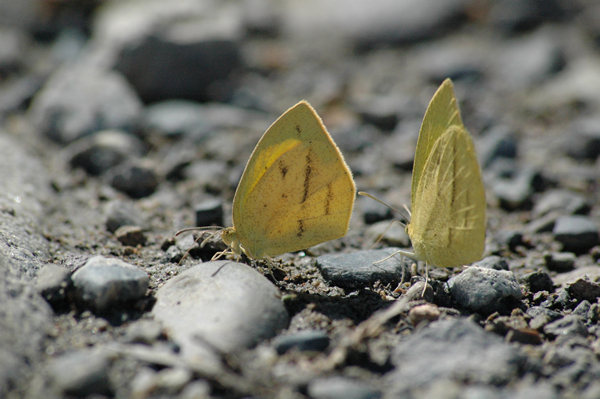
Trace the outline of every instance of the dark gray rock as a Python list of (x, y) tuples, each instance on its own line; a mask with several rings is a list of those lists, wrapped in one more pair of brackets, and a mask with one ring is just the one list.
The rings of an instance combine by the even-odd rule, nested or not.
[(566, 153), (571, 157), (577, 160), (586, 161), (595, 161), (600, 155), (600, 130), (599, 126), (600, 122), (600, 118), (596, 117), (581, 119), (576, 121), (573, 125), (571, 134), (569, 134), (569, 139), (566, 143)]
[(34, 124), (43, 134), (60, 143), (69, 143), (83, 136), (88, 135), (100, 130), (111, 129), (117, 129), (130, 130), (138, 124), (138, 118), (141, 111), (141, 104), (137, 96), (119, 73), (99, 70), (86, 65), (68, 65), (55, 72), (36, 96), (31, 105), (29, 114)]
[(36, 280), (36, 289), (47, 302), (54, 306), (58, 305), (66, 300), (66, 292), (71, 283), (69, 271), (64, 267), (52, 264), (47, 264), (39, 270)]
[(583, 318), (577, 315), (571, 315), (567, 315), (557, 320), (552, 322), (545, 325), (543, 329), (544, 333), (553, 337), (566, 336), (580, 336), (585, 337), (588, 335), (588, 331), (585, 325)]
[(544, 259), (549, 270), (554, 271), (561, 273), (566, 272), (573, 270), (575, 266), (576, 256), (575, 254), (568, 252), (561, 252), (559, 253), (549, 253), (544, 255)]
[(310, 382), (307, 388), (307, 392), (310, 398), (317, 399), (377, 399), (383, 396), (379, 390), (367, 383), (345, 377), (334, 377), (324, 377), (318, 378)]
[(114, 233), (119, 227), (126, 226), (144, 226), (145, 224), (144, 218), (142, 214), (135, 205), (130, 202), (119, 200), (115, 200), (108, 203), (105, 208), (106, 220), (105, 224), (108, 231)]
[(210, 199), (202, 202), (198, 204), (194, 207), (195, 216), (195, 220), (196, 226), (223, 226), (224, 224), (223, 202), (218, 199)]
[(554, 238), (563, 245), (564, 251), (571, 251), (577, 254), (585, 253), (594, 246), (600, 244), (600, 237), (598, 231), (598, 227), (594, 221), (587, 217), (575, 215), (576, 216), (565, 216), (558, 218), (553, 230)]
[(278, 354), (282, 354), (292, 349), (296, 349), (300, 351), (314, 351), (323, 352), (329, 345), (330, 338), (325, 331), (315, 330), (306, 330), (290, 334), (277, 337), (273, 342), (273, 344)]
[(147, 242), (142, 228), (138, 226), (120, 226), (115, 232), (115, 236), (120, 243), (127, 246), (135, 247), (139, 245), (143, 245)]
[(409, 268), (412, 261), (398, 254), (391, 257), (380, 263), (375, 263), (388, 257), (395, 252), (396, 248), (387, 248), (378, 250), (363, 250), (350, 253), (336, 254), (327, 254), (318, 257), (316, 264), (324, 278), (329, 283), (344, 288), (352, 289), (368, 287), (377, 281), (384, 283), (397, 283), (401, 281), (404, 276), (410, 275)]
[(536, 271), (528, 274), (523, 277), (524, 282), (526, 283), (529, 288), (530, 292), (535, 293), (541, 291), (545, 291), (552, 292), (554, 289), (552, 280), (549, 274), (543, 271)]
[(83, 349), (78, 351), (68, 353), (49, 361), (47, 365), (47, 371), (53, 382), (57, 390), (67, 395), (84, 396), (95, 394), (109, 395), (112, 394), (112, 389), (109, 379), (109, 374), (110, 358), (108, 354), (100, 350), (88, 349)]
[(386, 376), (387, 383), (391, 386), (392, 397), (409, 397), (411, 393), (444, 381), (469, 381), (470, 385), (483, 384), (503, 384), (520, 374), (520, 369), (525, 363), (525, 356), (520, 354), (516, 348), (506, 343), (497, 335), (485, 331), (480, 327), (467, 319), (448, 319), (434, 322), (403, 339), (392, 351), (391, 361), (397, 367)]
[(591, 206), (588, 200), (580, 194), (570, 191), (562, 189), (552, 189), (554, 190), (549, 190), (540, 195), (532, 211), (535, 218), (554, 212), (583, 215), (589, 213)]
[(87, 306), (101, 313), (128, 302), (140, 299), (145, 295), (150, 279), (144, 270), (117, 259), (100, 256), (94, 256), (72, 275), (72, 279), (78, 299)]
[(162, 323), (170, 336), (181, 346), (185, 356), (192, 356), (199, 351), (203, 354), (206, 349), (204, 342), (225, 352), (229, 352), (253, 346), (261, 341), (274, 335), (288, 324), (288, 315), (281, 301), (279, 291), (263, 276), (246, 265), (230, 261), (217, 261), (204, 263), (189, 269), (170, 280), (158, 290), (156, 295), (157, 301), (152, 311), (155, 318)]
[(559, 274), (553, 277), (554, 284), (559, 286), (566, 287), (580, 279), (587, 279), (595, 282), (600, 281), (600, 268), (594, 264), (590, 266), (578, 267), (571, 271)]
[(158, 176), (152, 167), (146, 165), (142, 162), (125, 162), (113, 168), (107, 175), (107, 178), (110, 182), (111, 186), (135, 199), (142, 198), (151, 195), (156, 189), (159, 183)]
[(533, 205), (532, 196), (540, 182), (542, 178), (540, 173), (529, 168), (523, 168), (518, 170), (517, 174), (509, 179), (504, 178), (495, 180), (493, 187), (493, 191), (500, 202), (500, 206), (506, 210), (529, 209)]
[(596, 302), (597, 298), (600, 297), (600, 284), (584, 279), (580, 278), (571, 284), (567, 288), (569, 293), (571, 297), (575, 299), (580, 301), (587, 300), (591, 302)]
[(477, 145), (479, 159), (484, 169), (488, 168), (491, 165), (499, 158), (506, 158), (514, 160), (516, 158), (518, 150), (518, 143), (514, 133), (507, 125), (496, 125), (486, 131), (482, 138), (477, 142), (478, 146)]
[(173, 36), (161, 34), (157, 32), (133, 43), (129, 43), (121, 49), (114, 67), (123, 74), (136, 90), (142, 100), (147, 103), (176, 98), (204, 101), (211, 100), (215, 101), (224, 100), (231, 96), (232, 87), (230, 86), (235, 72), (242, 68), (242, 59), (239, 44), (235, 38), (210, 36), (181, 39)]
[(489, 314), (496, 311), (503, 313), (512, 310), (512, 308), (522, 297), (521, 289), (513, 273), (508, 271), (498, 270), (471, 266), (461, 273), (448, 281), (451, 295), (458, 305), (469, 310), (485, 314)]
[(108, 169), (121, 163), (126, 159), (138, 157), (142, 155), (144, 151), (143, 143), (139, 139), (134, 136), (120, 131), (112, 130), (99, 132), (90, 137), (85, 137), (78, 140), (71, 145), (67, 150), (71, 154), (70, 159), (70, 163), (72, 167), (79, 167), (83, 169), (88, 173), (95, 176), (105, 173)]
[(501, 230), (496, 233), (494, 241), (499, 243), (506, 247), (512, 251), (516, 250), (518, 246), (524, 245), (523, 236), (522, 232), (515, 230)]
[(370, 198), (364, 196), (359, 196), (356, 200), (360, 203), (356, 205), (362, 209), (363, 219), (366, 224), (373, 224), (381, 221), (388, 220), (392, 218), (392, 210), (388, 207)]

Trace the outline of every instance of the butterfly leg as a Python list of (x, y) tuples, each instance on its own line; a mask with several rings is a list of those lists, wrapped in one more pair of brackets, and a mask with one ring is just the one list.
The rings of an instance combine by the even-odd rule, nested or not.
[(421, 296), (422, 297), (426, 296), (425, 295), (426, 290), (428, 285), (428, 264), (429, 263), (425, 262), (426, 267), (425, 274), (425, 282)]

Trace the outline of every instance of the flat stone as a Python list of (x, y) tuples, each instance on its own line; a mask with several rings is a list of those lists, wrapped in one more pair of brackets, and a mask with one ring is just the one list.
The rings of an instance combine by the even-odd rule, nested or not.
[(565, 216), (558, 218), (554, 227), (553, 232), (555, 239), (563, 245), (564, 250), (574, 252), (577, 254), (585, 253), (594, 246), (600, 244), (600, 237), (598, 231), (598, 225), (588, 217), (575, 215), (573, 216)]
[(146, 272), (139, 268), (115, 258), (108, 258), (101, 256), (95, 256), (87, 260), (85, 265), (72, 274), (72, 279), (78, 299), (86, 305), (99, 312), (104, 312), (116, 306), (140, 299), (145, 295), (149, 282), (149, 278)]
[[(318, 257), (316, 263), (324, 279), (331, 284), (344, 288), (354, 289), (366, 287), (378, 281), (385, 283), (397, 283), (401, 281), (403, 276), (410, 276), (409, 267), (414, 262), (399, 254), (388, 257), (395, 252), (395, 248), (387, 248), (378, 250), (363, 250), (350, 253), (336, 254), (327, 254)], [(384, 259), (386, 261), (379, 262)]]
[(157, 301), (152, 311), (153, 316), (162, 323), (170, 336), (181, 346), (183, 351), (193, 355), (205, 341), (222, 352), (230, 352), (254, 346), (263, 340), (273, 336), (288, 324), (288, 315), (282, 303), (278, 289), (259, 273), (244, 264), (228, 261), (217, 261), (200, 264), (189, 269), (170, 280), (156, 292)]

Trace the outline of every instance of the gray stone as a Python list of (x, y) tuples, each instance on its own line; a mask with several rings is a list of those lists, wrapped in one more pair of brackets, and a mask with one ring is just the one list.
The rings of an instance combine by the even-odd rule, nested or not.
[(100, 175), (104, 173), (109, 169), (132, 157), (140, 156), (144, 153), (143, 143), (135, 136), (120, 131), (112, 130), (96, 132), (93, 136), (81, 138), (72, 144), (67, 150), (71, 154), (70, 159), (70, 163), (72, 167), (79, 167), (83, 169), (91, 175)]
[(307, 388), (308, 395), (314, 399), (377, 399), (381, 397), (382, 393), (374, 387), (364, 382), (344, 377), (326, 377), (318, 378), (310, 382)]
[(513, 273), (508, 271), (490, 269), (471, 266), (458, 275), (450, 279), (448, 282), (452, 298), (462, 307), (472, 311), (488, 314), (496, 311), (501, 312), (506, 312), (512, 310), (512, 306), (522, 298), (522, 294), (521, 289)]
[(204, 263), (189, 269), (170, 280), (158, 290), (156, 296), (157, 300), (152, 312), (155, 318), (160, 321), (173, 339), (181, 346), (185, 356), (193, 356), (205, 342), (223, 352), (230, 352), (253, 346), (261, 341), (274, 335), (288, 324), (288, 315), (281, 301), (279, 291), (263, 276), (246, 265), (230, 261), (218, 261)]
[(325, 331), (313, 330), (305, 330), (290, 334), (277, 337), (273, 342), (274, 347), (279, 354), (282, 354), (292, 349), (296, 349), (300, 351), (316, 351), (323, 352), (329, 345), (330, 338)]
[(105, 129), (120, 129), (127, 130), (136, 126), (141, 109), (141, 103), (134, 92), (120, 74), (113, 72), (98, 70), (85, 65), (68, 65), (54, 73), (34, 99), (30, 108), (30, 116), (33, 122), (41, 132), (57, 142), (68, 143), (83, 136)]
[(410, 397), (409, 393), (446, 380), (459, 382), (467, 380), (472, 384), (500, 384), (508, 382), (520, 374), (520, 368), (525, 362), (525, 357), (513, 346), (504, 342), (502, 338), (492, 333), (487, 332), (473, 322), (462, 319), (449, 319), (433, 322), (402, 340), (392, 351), (391, 361), (397, 367), (386, 375), (386, 380), (391, 386), (392, 397)]
[(487, 168), (499, 158), (507, 158), (513, 160), (516, 158), (518, 149), (518, 143), (514, 134), (506, 125), (496, 125), (487, 131), (480, 141), (478, 141), (478, 146), (477, 146), (479, 159), (484, 168)]
[(142, 198), (151, 195), (156, 189), (159, 183), (158, 177), (153, 168), (142, 162), (132, 162), (123, 163), (113, 168), (107, 176), (107, 178), (112, 186), (118, 190), (123, 192), (135, 199)]
[(553, 337), (566, 336), (578, 335), (579, 336), (585, 337), (588, 335), (588, 331), (583, 320), (581, 316), (570, 314), (572, 315), (567, 315), (559, 319), (545, 325), (543, 329), (544, 333)]
[(145, 224), (144, 218), (142, 214), (139, 210), (133, 203), (121, 200), (115, 200), (108, 203), (105, 208), (106, 220), (106, 229), (113, 234), (119, 227), (126, 226), (144, 226)]
[(83, 396), (97, 394), (110, 395), (112, 391), (108, 376), (110, 361), (108, 354), (98, 350), (83, 349), (78, 351), (68, 353), (51, 360), (47, 365), (47, 371), (56, 387), (60, 391), (68, 395)]
[(568, 252), (562, 252), (560, 253), (550, 253), (544, 255), (544, 259), (549, 270), (555, 271), (561, 273), (567, 272), (573, 270), (575, 266), (576, 256), (575, 254)]
[(595, 222), (588, 217), (575, 215), (576, 216), (565, 216), (558, 218), (554, 227), (553, 232), (555, 239), (562, 244), (565, 251), (571, 251), (577, 254), (585, 253), (594, 246), (600, 244), (600, 237), (598, 233), (598, 227)]
[(115, 236), (119, 241), (122, 245), (135, 247), (139, 245), (144, 245), (146, 241), (146, 238), (144, 234), (143, 229), (138, 226), (120, 226), (115, 232)]
[(557, 274), (557, 275), (553, 277), (554, 284), (558, 286), (566, 287), (581, 278), (596, 282), (600, 281), (600, 267), (593, 265), (595, 266), (591, 266), (579, 267), (569, 272)]
[(535, 217), (539, 217), (554, 212), (558, 212), (572, 214), (584, 214), (588, 213), (591, 207), (589, 201), (580, 194), (568, 190), (560, 189), (554, 189), (543, 193), (538, 199), (532, 211)]
[(600, 122), (600, 118), (596, 117), (591, 117), (577, 120), (573, 125), (572, 129), (573, 131), (566, 143), (566, 153), (571, 157), (577, 160), (586, 161), (595, 161), (600, 155), (600, 130), (598, 126)]
[(554, 288), (552, 280), (549, 274), (545, 272), (541, 271), (535, 271), (523, 276), (523, 280), (529, 288), (530, 292), (535, 293), (541, 291), (553, 292)]
[(194, 207), (196, 223), (196, 226), (224, 226), (223, 201), (218, 199), (208, 199), (198, 204)]
[(66, 292), (67, 289), (70, 284), (70, 272), (64, 267), (52, 264), (48, 264), (39, 270), (36, 280), (36, 290), (51, 304), (56, 304), (65, 300)]
[(101, 256), (94, 256), (87, 261), (85, 265), (72, 274), (72, 280), (79, 300), (96, 311), (104, 312), (116, 306), (140, 299), (145, 295), (150, 279), (144, 270), (115, 258), (108, 258)]
[(581, 278), (570, 284), (567, 288), (570, 295), (573, 298), (580, 301), (587, 300), (591, 302), (596, 302), (597, 298), (600, 297), (600, 284)]
[(473, 266), (475, 266), (483, 268), (487, 268), (497, 270), (504, 270), (508, 271), (509, 269), (508, 263), (501, 256), (492, 255), (474, 263)]
[[(386, 259), (396, 251), (395, 247), (377, 250), (363, 250), (350, 253), (336, 254), (327, 254), (318, 257), (316, 263), (324, 279), (331, 284), (344, 288), (353, 289), (367, 287), (377, 281), (384, 283), (397, 283), (401, 281), (403, 276), (410, 276), (409, 267), (413, 262), (398, 254)], [(375, 263), (384, 259), (383, 262)]]

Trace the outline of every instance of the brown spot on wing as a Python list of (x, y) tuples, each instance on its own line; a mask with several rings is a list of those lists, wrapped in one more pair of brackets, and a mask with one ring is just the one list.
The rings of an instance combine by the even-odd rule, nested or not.
[(302, 131), (300, 127), (300, 125), (296, 124), (295, 127), (295, 129), (298, 135), (299, 135), (303, 132)]
[(299, 219), (298, 222), (298, 227), (297, 236), (300, 237), (303, 235), (304, 231), (304, 223), (302, 219)]
[(312, 162), (310, 150), (306, 156), (306, 163), (304, 181), (303, 186), (304, 190), (303, 195), (301, 202), (301, 204), (305, 202), (308, 196), (309, 192), (310, 181), (312, 172), (312, 166), (311, 164)]
[(329, 215), (330, 213), (330, 206), (331, 202), (333, 199), (332, 182), (329, 182), (327, 186), (327, 191), (325, 207), (325, 215)]
[(288, 171), (288, 167), (284, 164), (284, 162), (280, 160), (278, 164), (280, 173), (281, 173), (283, 179), (285, 178)]

